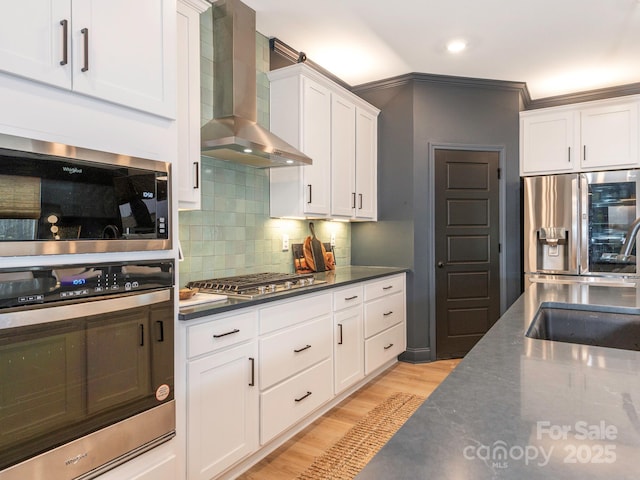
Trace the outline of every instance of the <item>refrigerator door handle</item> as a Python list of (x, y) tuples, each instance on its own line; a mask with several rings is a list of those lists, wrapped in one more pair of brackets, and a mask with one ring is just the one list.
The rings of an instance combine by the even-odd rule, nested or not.
[(579, 232), (580, 242), (578, 247), (579, 263), (579, 274), (586, 274), (590, 272), (589, 259), (589, 185), (587, 176), (584, 174), (579, 174), (579, 180), (580, 184), (579, 189), (579, 206), (578, 210), (579, 220)]

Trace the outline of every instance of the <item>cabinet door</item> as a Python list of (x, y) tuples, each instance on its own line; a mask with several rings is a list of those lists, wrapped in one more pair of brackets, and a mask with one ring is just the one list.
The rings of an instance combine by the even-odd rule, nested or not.
[(178, 161), (176, 174), (178, 183), (178, 205), (180, 209), (201, 209), (200, 154), (200, 57), (199, 12), (179, 0), (177, 4), (177, 42), (178, 46), (177, 65), (177, 86), (178, 90), (177, 113), (178, 143)]
[(99, 0), (73, 1), (72, 43), (73, 47), (73, 90), (91, 96), (170, 118), (175, 118), (176, 79), (175, 68), (176, 61), (175, 30), (175, 1), (167, 0), (111, 0), (107, 2)]
[(256, 450), (258, 446), (258, 403), (259, 399), (254, 364), (257, 353), (256, 342), (251, 342), (188, 363), (187, 394), (187, 432), (188, 478), (193, 480), (210, 479), (238, 461)]
[(303, 76), (303, 92), (301, 148), (304, 153), (313, 159), (313, 165), (303, 167), (304, 214), (328, 215), (330, 210), (329, 205), (331, 145), (331, 130), (330, 126), (331, 98), (329, 90)]
[(363, 319), (362, 306), (358, 306), (336, 313), (334, 318), (334, 393), (338, 394), (364, 377), (364, 356)]
[(375, 220), (377, 219), (377, 117), (360, 108), (356, 108), (356, 164), (355, 171), (356, 179), (355, 183), (356, 187), (356, 207), (355, 214), (357, 218)]
[(567, 172), (573, 171), (577, 158), (577, 153), (574, 144), (574, 112), (570, 111), (553, 112), (522, 117), (521, 126), (522, 137), (521, 142), (521, 175)]
[(581, 112), (581, 126), (582, 160), (581, 165), (583, 169), (588, 169), (627, 166), (636, 166), (638, 162), (638, 103), (630, 103), (586, 109)]
[(1, 26), (0, 33), (0, 67), (3, 71), (67, 89), (71, 87), (71, 52), (64, 49), (69, 47), (71, 20), (71, 0), (22, 0), (18, 2), (2, 2), (0, 9)]
[(332, 95), (331, 124), (331, 214), (336, 216), (353, 217), (356, 205), (356, 183), (355, 179), (356, 167), (355, 162), (356, 156), (356, 110), (353, 104), (337, 95)]

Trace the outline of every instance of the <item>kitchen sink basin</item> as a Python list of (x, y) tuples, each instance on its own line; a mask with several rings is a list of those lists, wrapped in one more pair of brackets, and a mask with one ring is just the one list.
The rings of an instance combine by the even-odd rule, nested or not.
[(539, 309), (525, 335), (530, 338), (540, 339), (570, 343), (640, 351), (640, 313), (636, 310), (620, 308), (615, 309), (607, 308), (606, 310), (591, 306), (584, 308), (580, 305), (565, 304), (543, 305)]

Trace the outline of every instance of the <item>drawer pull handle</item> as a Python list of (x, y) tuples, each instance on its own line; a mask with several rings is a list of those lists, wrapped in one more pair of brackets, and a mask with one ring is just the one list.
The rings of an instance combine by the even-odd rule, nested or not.
[(348, 301), (353, 300), (358, 298), (358, 295), (356, 295), (349, 297), (345, 297), (345, 301)]
[(249, 357), (249, 361), (251, 362), (251, 380), (249, 384), (249, 386), (255, 386), (255, 359), (251, 357)]
[(339, 330), (339, 334), (340, 334), (339, 338), (338, 345), (342, 345), (343, 343), (343, 326), (342, 324), (338, 324)]
[(384, 290), (388, 290), (393, 288), (393, 286), (391, 285), (384, 287), (381, 288)]
[(307, 391), (306, 394), (299, 398), (297, 398), (296, 397), (295, 402), (299, 402), (310, 396), (312, 393), (311, 391)]
[(386, 350), (390, 348), (394, 346), (393, 345), (395, 344), (391, 343), (383, 348)]
[(234, 329), (234, 330), (221, 334), (214, 334), (213, 337), (214, 338), (216, 339), (219, 338), (229, 335), (237, 333), (241, 332), (240, 331), (239, 329)]
[(384, 315), (385, 317), (390, 315), (393, 314), (393, 311), (389, 311), (385, 313), (383, 313), (383, 317)]
[(312, 347), (310, 346), (312, 345), (306, 345), (306, 346), (299, 349), (294, 349), (295, 354), (296, 353), (299, 353)]

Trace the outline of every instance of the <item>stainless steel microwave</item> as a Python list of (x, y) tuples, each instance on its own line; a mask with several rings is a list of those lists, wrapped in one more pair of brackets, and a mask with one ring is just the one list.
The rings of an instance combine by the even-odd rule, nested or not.
[(160, 250), (171, 250), (171, 222), (170, 163), (6, 135), (0, 135), (0, 250), (3, 256)]

